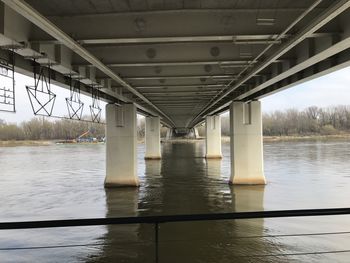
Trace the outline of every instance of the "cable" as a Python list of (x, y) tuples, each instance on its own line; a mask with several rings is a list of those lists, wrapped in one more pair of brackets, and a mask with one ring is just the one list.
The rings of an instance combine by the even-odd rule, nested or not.
[(256, 236), (242, 236), (234, 237), (239, 239), (252, 238), (263, 238), (280, 237), (291, 237), (308, 236), (314, 236), (331, 235), (339, 235), (350, 234), (350, 232), (349, 231), (346, 231), (342, 232), (333, 232), (315, 233), (297, 234), (286, 234), (274, 235)]
[(96, 246), (107, 245), (103, 243), (96, 243), (94, 244), (81, 244), (63, 245), (43, 246), (22, 247), (16, 247), (0, 248), (0, 251), (26, 250), (46, 249), (58, 248), (62, 248), (79, 247), (85, 247)]
[[(310, 236), (314, 236), (333, 235), (343, 235), (350, 234), (350, 232), (327, 232), (323, 233), (316, 233), (296, 234), (287, 234), (275, 235), (255, 236), (237, 236), (232, 238), (237, 239), (245, 239), (264, 238), (269, 238), (288, 237), (295, 237)], [(188, 241), (186, 242), (200, 241), (204, 241), (204, 239), (188, 239), (184, 240), (182, 239), (180, 240), (162, 240), (161, 243), (181, 242)]]
[(256, 258), (261, 257), (271, 257), (290, 256), (294, 256), (313, 255), (327, 254), (346, 253), (350, 253), (350, 250), (335, 250), (333, 251), (324, 251), (310, 252), (292, 253), (271, 254), (252, 255), (248, 255), (234, 256), (232, 257), (248, 258), (252, 257)]

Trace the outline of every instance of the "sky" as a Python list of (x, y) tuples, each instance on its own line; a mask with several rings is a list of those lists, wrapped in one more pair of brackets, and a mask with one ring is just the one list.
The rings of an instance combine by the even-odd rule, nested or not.
[[(292, 108), (302, 110), (310, 106), (326, 107), (336, 105), (350, 105), (350, 67), (343, 69), (304, 83), (269, 96), (262, 99), (262, 108), (263, 112), (271, 112), (277, 110), (282, 110)], [(0, 111), (0, 119), (4, 120), (9, 123), (19, 123), (33, 118), (34, 116), (28, 97), (25, 86), (34, 84), (33, 78), (18, 74), (16, 74), (16, 113), (5, 113)], [(53, 115), (60, 116), (68, 116), (65, 98), (70, 94), (68, 90), (51, 84), (52, 91), (57, 95)], [(84, 108), (83, 115), (90, 115), (89, 106), (91, 103), (91, 97), (82, 95), (82, 100), (84, 103)], [(101, 101), (100, 105), (102, 109), (102, 118), (104, 118), (104, 109), (105, 103)], [(2, 80), (0, 75), (0, 82)]]

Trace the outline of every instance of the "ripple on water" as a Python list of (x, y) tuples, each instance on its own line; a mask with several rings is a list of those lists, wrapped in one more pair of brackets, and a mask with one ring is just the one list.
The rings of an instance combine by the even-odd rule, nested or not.
[[(163, 160), (159, 161), (143, 161), (144, 145), (138, 145), (138, 172), (141, 184), (139, 188), (104, 189), (103, 185), (105, 170), (105, 145), (55, 145), (43, 147), (24, 147), (0, 148), (0, 213), (1, 221), (40, 220), (66, 218), (78, 218), (151, 215), (158, 214), (208, 213), (221, 212), (336, 207), (349, 207), (350, 171), (350, 145), (349, 141), (325, 142), (282, 142), (264, 143), (265, 174), (269, 184), (265, 186), (229, 186), (227, 182), (230, 176), (230, 157), (229, 144), (223, 144), (223, 159), (214, 161), (204, 159), (204, 142), (188, 143), (162, 143)], [(231, 221), (165, 224), (160, 226), (160, 257), (163, 262), (248, 262), (255, 262), (256, 258), (246, 258), (241, 256), (264, 254), (302, 253), (306, 252), (350, 249), (350, 234), (316, 237), (260, 237), (266, 235), (344, 231), (350, 231), (350, 216), (336, 216), (338, 217), (240, 220)], [(133, 225), (129, 226), (116, 226), (10, 231), (3, 231), (0, 240), (0, 247), (37, 246), (56, 244), (89, 244), (98, 242), (104, 244), (91, 247), (65, 248), (45, 250), (7, 252), (0, 251), (0, 262), (40, 262), (50, 260), (54, 262), (109, 262), (117, 260), (121, 262), (153, 262), (153, 225)], [(283, 256), (258, 259), (264, 262), (347, 262), (350, 253), (316, 256)]]

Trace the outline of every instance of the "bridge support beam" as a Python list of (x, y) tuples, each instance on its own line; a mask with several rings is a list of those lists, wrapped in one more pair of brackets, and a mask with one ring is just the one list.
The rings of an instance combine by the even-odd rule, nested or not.
[(197, 138), (198, 140), (199, 136), (198, 128), (194, 127), (193, 130), (194, 128), (194, 136), (196, 140)]
[(114, 104), (106, 104), (106, 111), (106, 170), (105, 187), (134, 186), (138, 186), (139, 184), (137, 173), (137, 121), (136, 108), (134, 104), (125, 104), (121, 106), (118, 106)]
[(166, 135), (166, 139), (169, 140), (173, 138), (173, 132), (174, 132), (173, 128), (168, 128), (167, 131)]
[(214, 116), (207, 116), (206, 119), (206, 158), (213, 158), (220, 159), (222, 158), (221, 143), (221, 116), (217, 115), (212, 115)]
[(235, 184), (266, 184), (263, 167), (263, 155), (262, 126), (261, 103), (258, 101), (253, 101), (249, 103), (245, 103), (240, 101), (233, 101), (230, 107), (230, 128), (231, 132), (230, 136), (231, 150), (231, 172), (230, 183)]
[(160, 133), (160, 117), (156, 117), (148, 116), (147, 118), (146, 116), (145, 135), (145, 144), (146, 148), (145, 159), (161, 159), (161, 154)]

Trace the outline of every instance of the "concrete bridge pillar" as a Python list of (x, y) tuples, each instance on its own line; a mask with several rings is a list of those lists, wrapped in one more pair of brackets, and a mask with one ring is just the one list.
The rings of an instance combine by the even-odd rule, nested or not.
[(145, 155), (145, 159), (161, 159), (161, 154), (160, 133), (160, 117), (154, 117), (148, 116), (146, 118), (145, 139), (146, 151)]
[(166, 139), (169, 140), (173, 138), (173, 128), (168, 128), (166, 135)]
[(230, 136), (231, 150), (231, 172), (230, 183), (235, 184), (266, 184), (263, 167), (263, 149), (262, 126), (261, 103), (258, 101), (253, 101), (249, 103), (246, 103), (238, 101), (233, 101), (230, 107), (230, 128), (231, 132)]
[(216, 158), (221, 159), (222, 157), (221, 144), (221, 116), (217, 115), (212, 115), (214, 116), (207, 116), (206, 119), (206, 158)]
[(197, 138), (198, 140), (199, 136), (198, 128), (195, 127), (193, 128), (194, 132), (194, 136), (196, 140)]
[(121, 106), (118, 106), (114, 104), (106, 104), (106, 170), (105, 187), (132, 186), (138, 186), (139, 184), (137, 173), (137, 119), (136, 108), (134, 104), (125, 104)]

